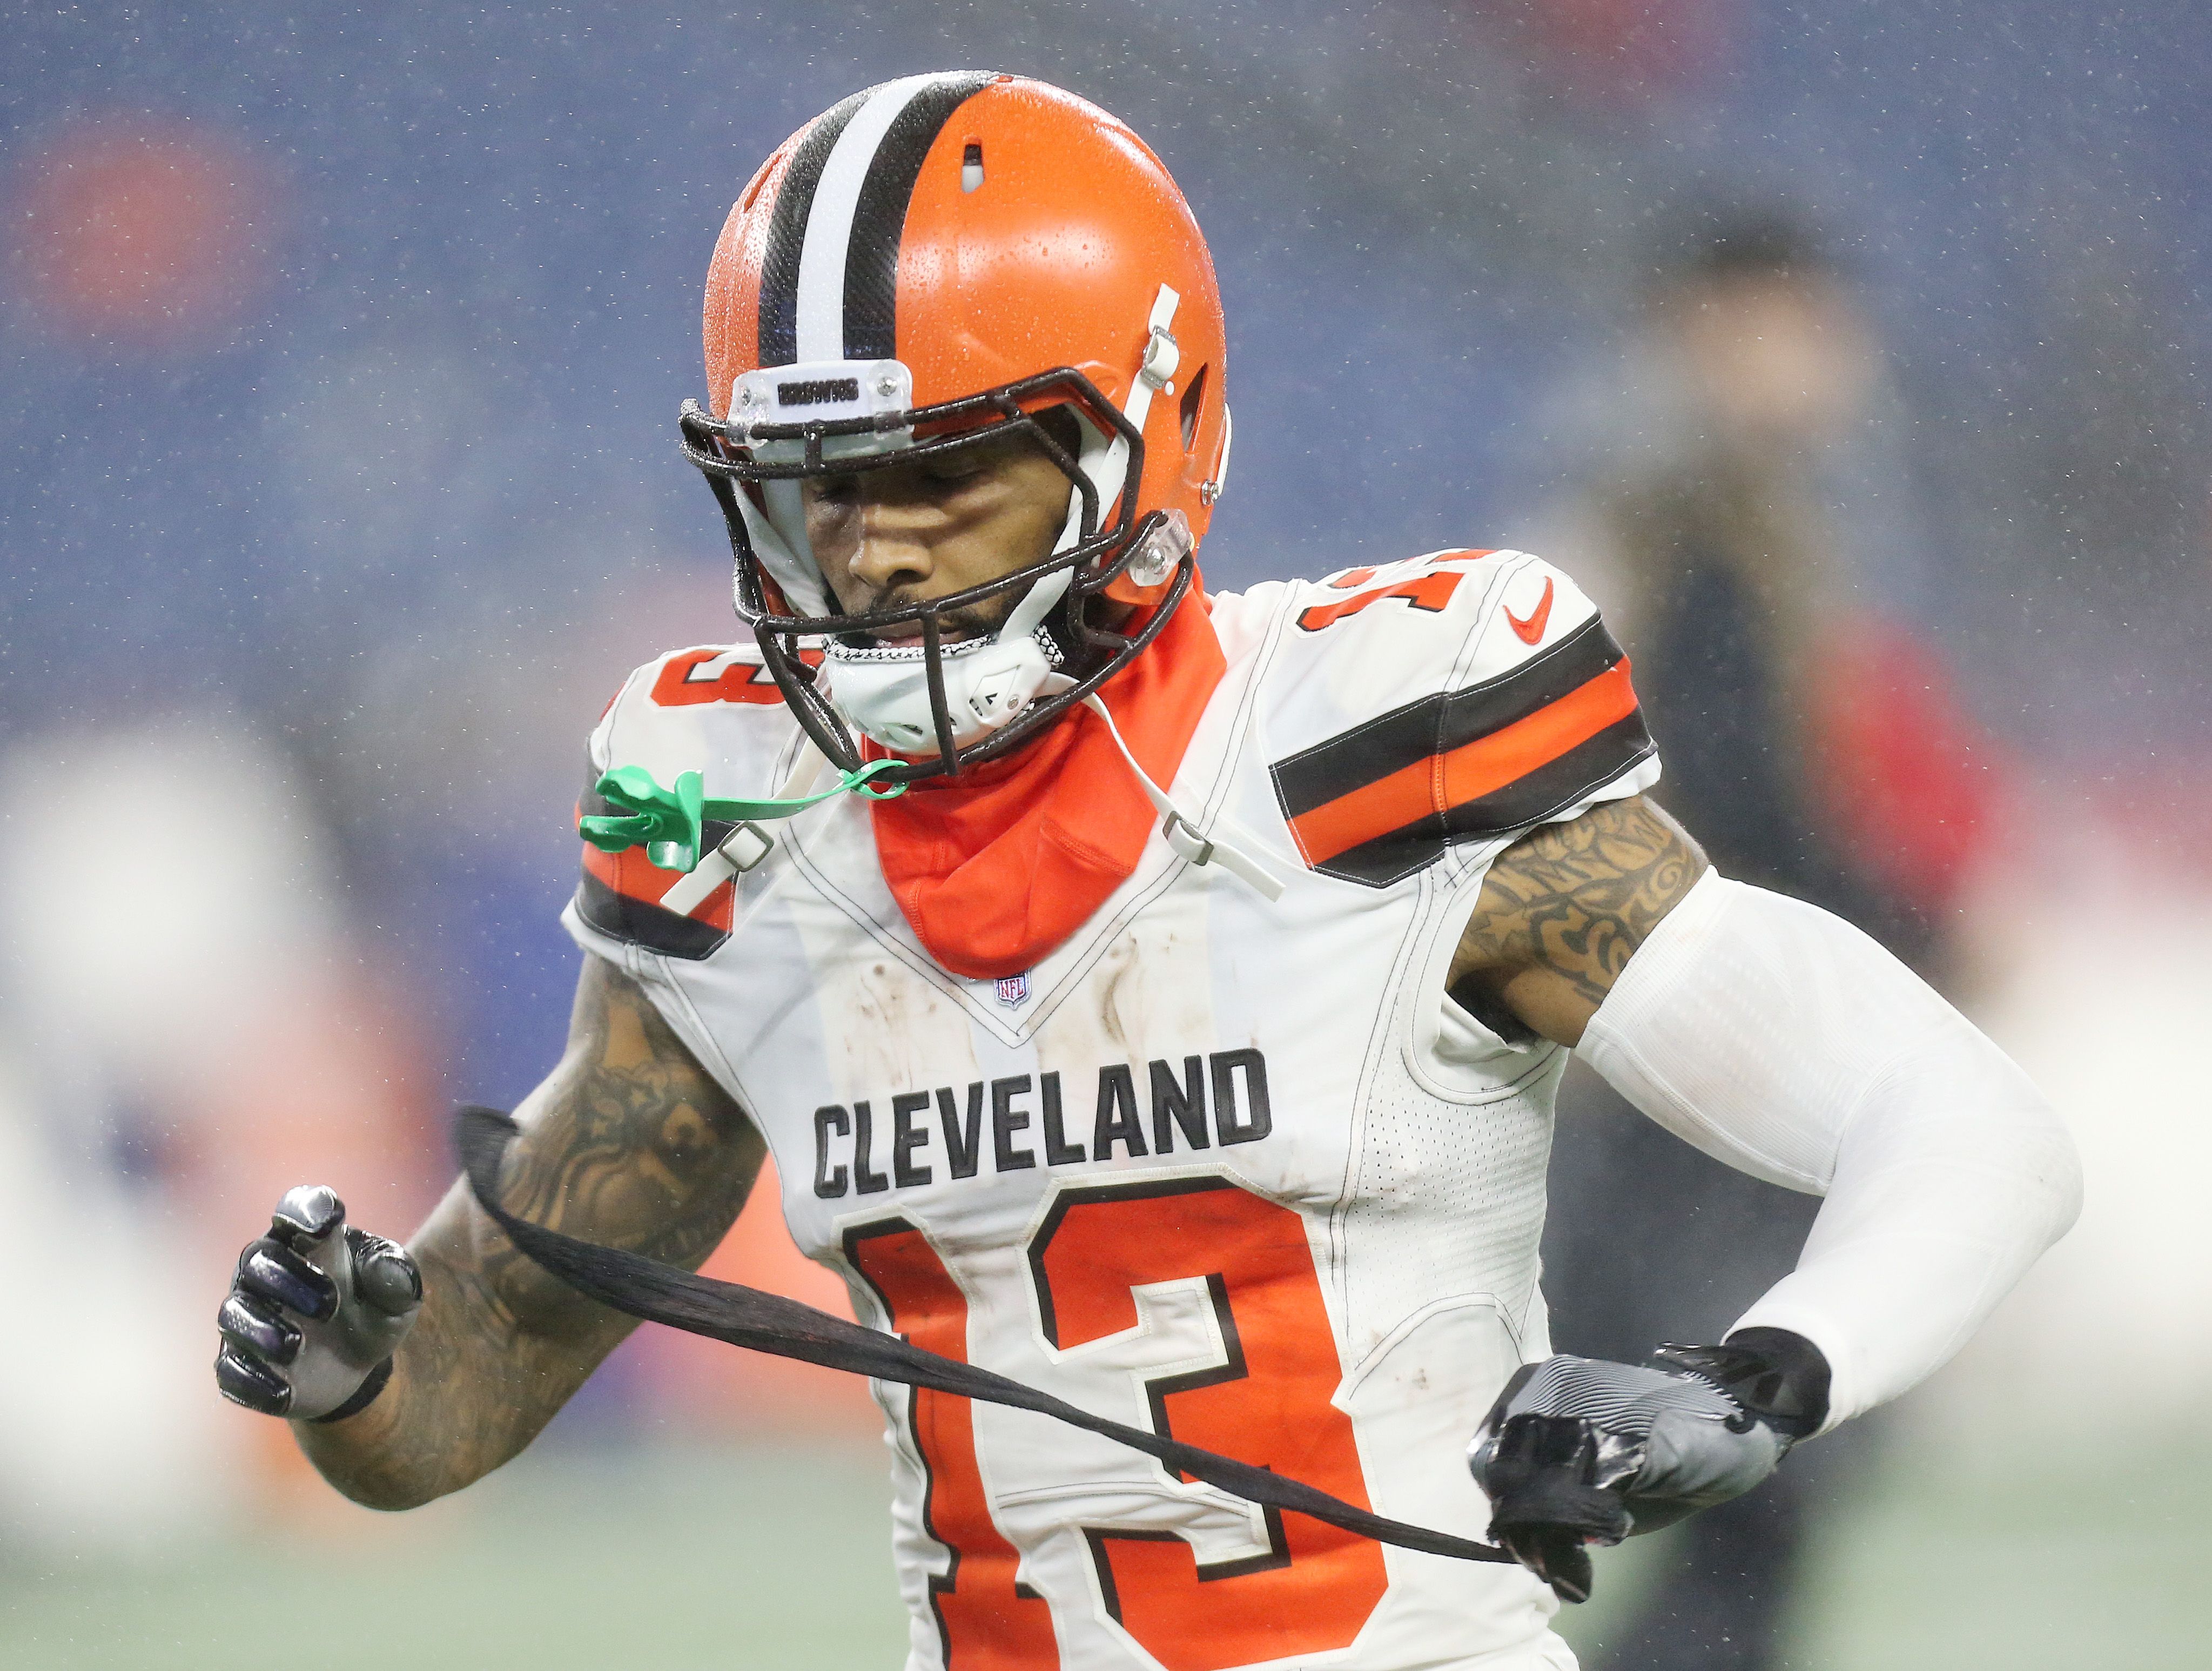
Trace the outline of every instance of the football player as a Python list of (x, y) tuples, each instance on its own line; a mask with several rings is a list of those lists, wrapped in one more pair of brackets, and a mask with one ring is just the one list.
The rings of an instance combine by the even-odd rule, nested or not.
[[(743, 188), (712, 260), (704, 311), (708, 408), (685, 407), (681, 434), (727, 520), (744, 641), (679, 649), (634, 672), (591, 735), (581, 884), (564, 921), (586, 954), (565, 1058), (522, 1108), (498, 1188), (504, 1212), (579, 1238), (696, 1268), (726, 1231), (771, 1150), (798, 1244), (844, 1277), (863, 1320), (1102, 1415), (1202, 1445), (1398, 1519), (1502, 1543), (1519, 1564), (1464, 1565), (1253, 1504), (1090, 1432), (938, 1391), (878, 1386), (895, 1440), (895, 1553), (917, 1668), (1571, 1666), (1551, 1613), (1589, 1589), (1588, 1551), (1748, 1490), (1792, 1448), (1911, 1385), (1946, 1359), (2076, 1212), (2077, 1170), (2063, 1128), (2017, 1068), (1901, 964), (1833, 916), (1723, 877), (1648, 795), (1660, 773), (1622, 653), (1569, 577), (1524, 552), (1468, 549), (1209, 596), (1195, 559), (1231, 463), (1223, 319), (1209, 255), (1162, 163), (1121, 123), (1058, 88), (1005, 75), (945, 72), (872, 87), (808, 123)], [(328, 1190), (295, 1190), (244, 1256), (222, 1317), (221, 1386), (241, 1404), (287, 1418), (325, 1475), (359, 1502), (398, 1509), (460, 1488), (520, 1451), (631, 1326), (535, 1265), (459, 1185), (405, 1249), (353, 1228)], [(1552, 1354), (1536, 1269), (1554, 1088), (1571, 1050), (1678, 1136), (1772, 1183), (1826, 1196), (1804, 1255), (1723, 1340), (1620, 1364)]]

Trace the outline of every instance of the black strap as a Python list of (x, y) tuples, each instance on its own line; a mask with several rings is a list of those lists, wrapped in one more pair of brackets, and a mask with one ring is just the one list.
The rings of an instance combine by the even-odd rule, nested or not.
[(312, 1424), (332, 1424), (349, 1418), (368, 1407), (383, 1391), (393, 1373), (394, 1359), (388, 1356), (372, 1369), (355, 1392), (339, 1406), (322, 1415), (307, 1419)]
[(527, 1256), (573, 1289), (629, 1316), (750, 1349), (862, 1375), (1042, 1413), (1148, 1454), (1176, 1470), (1258, 1504), (1299, 1514), (1386, 1544), (1458, 1559), (1509, 1563), (1513, 1558), (1502, 1549), (1380, 1516), (1309, 1485), (1188, 1443), (1093, 1414), (1011, 1378), (915, 1346), (901, 1337), (862, 1327), (785, 1297), (702, 1277), (635, 1254), (589, 1243), (515, 1218), (495, 1200), (503, 1151), (517, 1129), (508, 1115), (471, 1105), (457, 1115), (455, 1139), (476, 1200)]

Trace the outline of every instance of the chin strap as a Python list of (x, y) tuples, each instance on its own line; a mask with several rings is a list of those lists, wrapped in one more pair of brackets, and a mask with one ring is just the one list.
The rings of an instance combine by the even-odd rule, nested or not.
[(1166, 283), (1161, 283), (1146, 324), (1147, 342), (1128, 396), (1121, 409), (1132, 425), (1141, 434), (1148, 417), (1150, 405), (1155, 392), (1173, 392), (1173, 379), (1180, 366), (1180, 349), (1170, 327), (1180, 301), (1179, 294)]
[(1162, 833), (1172, 849), (1194, 866), (1217, 864), (1247, 884), (1271, 903), (1280, 896), (1285, 884), (1259, 861), (1222, 838), (1208, 835), (1182, 813), (1168, 794), (1145, 772), (1121, 736), (1109, 709), (1095, 692), (1082, 698), (1083, 704), (1103, 720), (1116, 746), (1154, 808), (1163, 815)]

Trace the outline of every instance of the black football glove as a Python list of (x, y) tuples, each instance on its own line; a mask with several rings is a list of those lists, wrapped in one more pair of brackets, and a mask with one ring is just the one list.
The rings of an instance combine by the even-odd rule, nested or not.
[(1826, 1416), (1828, 1366), (1810, 1342), (1781, 1330), (1747, 1330), (1723, 1346), (1662, 1348), (1647, 1367), (1559, 1354), (1523, 1368), (1511, 1379), (1469, 1445), (1469, 1467), (1492, 1505), (1490, 1536), (1570, 1602), (1585, 1601), (1592, 1590), (1589, 1545), (1615, 1545), (1630, 1534), (1656, 1529), (1749, 1490), (1772, 1472), (1795, 1441), (1817, 1431)]
[(389, 1378), (392, 1355), (414, 1321), (422, 1294), (420, 1272), (406, 1250), (389, 1240), (346, 1225), (343, 1201), (326, 1187), (299, 1187), (288, 1192), (274, 1213), (270, 1234), (247, 1245), (240, 1256), (232, 1288), (217, 1316), (223, 1341), (215, 1367), (219, 1389), (230, 1401), (262, 1413), (308, 1420), (336, 1420), (367, 1407)]

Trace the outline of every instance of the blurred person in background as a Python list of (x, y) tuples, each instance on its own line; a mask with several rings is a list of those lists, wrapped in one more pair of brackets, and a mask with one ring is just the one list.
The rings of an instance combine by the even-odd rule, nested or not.
[(61, 784), (92, 805), (150, 810), (161, 835), (104, 849), (78, 885), (57, 886), (50, 852), (22, 841), (0, 856), (0, 1258), (33, 1270), (69, 1245), (69, 1283), (14, 1283), (0, 1294), (0, 1336), (71, 1373), (0, 1375), (0, 1547), (20, 1542), (133, 1547), (297, 1499), (312, 1478), (294, 1451), (219, 1418), (177, 1325), (210, 1299), (185, 1249), (212, 1261), (242, 1202), (258, 1200), (311, 1164), (382, 1213), (416, 1214), (433, 1198), (418, 1164), (435, 1092), (423, 1067), (428, 1024), (406, 987), (371, 973), (337, 905), (329, 842), (282, 750), (222, 716), (203, 714), (51, 734), (0, 751), (0, 787), (17, 808), (48, 804)]
[[(1778, 208), (1708, 206), (1680, 222), (1658, 252), (1620, 378), (1569, 422), (1586, 457), (1568, 502), (1554, 507), (1551, 545), (1589, 581), (1620, 629), (1668, 764), (1659, 798), (1699, 836), (1719, 872), (1820, 906), (1858, 925), (1940, 985), (1953, 957), (1946, 916), (1994, 831), (1998, 788), (1992, 749), (1952, 697), (1939, 655), (1914, 625), (1921, 539), (1874, 325), (1808, 228)], [(1650, 1339), (1692, 1339), (1734, 1316), (1802, 1248), (1819, 1202), (1760, 1182), (1673, 1140), (1591, 1076), (1575, 1074), (1565, 1091), (1545, 1261), (1557, 1335), (1567, 1349), (1605, 1357)], [(1608, 1637), (1606, 1666), (1755, 1670), (1784, 1663), (1783, 1633), (1813, 1504), (1835, 1476), (1834, 1449), (1762, 1492), (1698, 1517), (1666, 1549), (1662, 1576), (1632, 1620)]]

